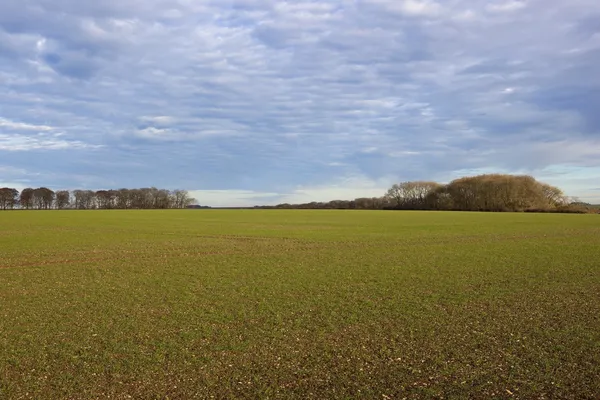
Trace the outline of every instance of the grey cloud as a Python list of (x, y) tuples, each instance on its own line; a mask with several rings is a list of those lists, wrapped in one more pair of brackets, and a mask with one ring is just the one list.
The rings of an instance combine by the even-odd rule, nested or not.
[(584, 16), (578, 20), (572, 30), (576, 34), (580, 35), (582, 39), (586, 40), (599, 33), (600, 33), (600, 14), (594, 14), (590, 15)]
[[(211, 188), (226, 183), (238, 189), (271, 190), (276, 186), (307, 182), (318, 185), (339, 175), (360, 173), (374, 180), (384, 176), (443, 177), (445, 171), (483, 168), (542, 169), (557, 162), (594, 165), (591, 140), (600, 130), (597, 114), (598, 44), (593, 33), (600, 5), (586, 0), (541, 2), (531, 0), (524, 9), (498, 0), (495, 9), (463, 0), (436, 3), (432, 1), (322, 2), (305, 1), (273, 2), (264, 0), (189, 2), (127, 0), (96, 2), (35, 0), (27, 8), (12, 0), (0, 5), (0, 57), (10, 61), (0, 66), (0, 90), (2, 117), (35, 125), (49, 124), (65, 134), (60, 141), (85, 144), (71, 150), (96, 163), (110, 155), (131, 170), (135, 179), (185, 185), (201, 184)], [(100, 175), (113, 173), (115, 168), (95, 168), (88, 163), (84, 168)], [(567, 135), (574, 144), (565, 150), (563, 141)], [(21, 142), (36, 138), (21, 134)], [(372, 146), (379, 152), (363, 153)]]

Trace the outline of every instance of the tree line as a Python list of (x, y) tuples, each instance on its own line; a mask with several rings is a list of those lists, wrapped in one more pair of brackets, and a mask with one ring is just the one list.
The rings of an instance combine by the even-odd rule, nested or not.
[(65, 190), (54, 191), (45, 187), (35, 188), (25, 188), (20, 192), (13, 188), (0, 188), (0, 210), (21, 209), (29, 210), (34, 209), (40, 210), (59, 209), (80, 209), (84, 210), (99, 209), (179, 209), (186, 208), (194, 203), (195, 199), (191, 198), (187, 190), (175, 190), (171, 191), (164, 189), (150, 188), (107, 190), (75, 190), (71, 191)]
[(372, 209), (472, 211), (510, 212), (599, 212), (596, 207), (569, 199), (561, 189), (538, 181), (531, 176), (521, 175), (486, 174), (456, 179), (447, 184), (427, 181), (402, 182), (394, 185), (381, 197), (367, 198), (358, 198), (354, 200), (335, 200), (327, 202), (315, 202), (300, 204), (290, 204), (286, 203), (271, 207), (259, 207), (257, 208), (308, 209)]
[[(426, 210), (520, 212), (526, 211), (549, 212), (600, 212), (599, 208), (586, 203), (571, 200), (558, 188), (538, 181), (531, 176), (519, 175), (486, 174), (476, 176), (459, 178), (447, 184), (427, 181), (402, 182), (394, 185), (381, 197), (359, 198), (352, 200), (337, 200), (296, 204), (285, 203), (274, 206), (257, 206), (253, 208), (274, 209), (360, 209), (383, 210)], [(38, 188), (25, 188), (20, 192), (13, 188), (0, 188), (0, 210), (17, 209), (178, 209), (190, 207), (195, 201), (186, 190), (170, 190), (151, 188), (107, 190), (64, 190), (54, 191), (45, 187)]]

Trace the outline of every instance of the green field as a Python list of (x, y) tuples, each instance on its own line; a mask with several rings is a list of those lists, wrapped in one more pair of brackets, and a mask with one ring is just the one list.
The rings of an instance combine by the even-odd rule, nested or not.
[(78, 211), (0, 212), (0, 399), (189, 399), (196, 398), (369, 399), (490, 398), (553, 399), (591, 399), (600, 397), (600, 215), (583, 215), (352, 211), (208, 210), (174, 211)]

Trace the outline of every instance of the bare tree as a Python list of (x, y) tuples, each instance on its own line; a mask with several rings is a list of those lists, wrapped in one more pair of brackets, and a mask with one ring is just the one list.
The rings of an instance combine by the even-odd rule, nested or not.
[(83, 209), (83, 203), (84, 191), (82, 190), (75, 190), (72, 192), (74, 203), (74, 208), (77, 209)]
[(145, 190), (143, 189), (131, 189), (130, 192), (131, 204), (131, 208), (137, 209), (141, 209), (145, 208), (146, 202)]
[(157, 189), (153, 191), (154, 201), (153, 208), (160, 209), (167, 209), (172, 208), (171, 196), (169, 191), (164, 189)]
[(85, 209), (95, 209), (97, 208), (97, 204), (95, 192), (91, 190), (85, 190), (84, 193), (84, 205)]
[(131, 208), (131, 191), (128, 189), (123, 188), (116, 191), (116, 198), (115, 200), (116, 204), (116, 208), (121, 209), (127, 209)]
[(117, 191), (113, 190), (100, 190), (95, 192), (96, 203), (98, 208), (103, 209), (111, 209), (116, 208)]
[(33, 190), (33, 200), (34, 206), (38, 209), (51, 209), (53, 204), (55, 196), (55, 192), (45, 187), (41, 187)]
[(567, 196), (563, 193), (561, 189), (558, 188), (545, 183), (541, 183), (541, 189), (543, 193), (544, 197), (548, 203), (549, 207), (558, 207), (566, 205), (568, 202)]
[(54, 203), (55, 197), (55, 193), (53, 190), (44, 187), (43, 190), (43, 208), (47, 210), (52, 208)]
[(33, 190), (33, 202), (34, 208), (38, 209), (39, 210), (43, 209), (44, 201), (43, 197), (44, 195), (42, 188), (38, 188)]
[(427, 197), (426, 202), (429, 208), (433, 210), (451, 210), (455, 209), (454, 201), (449, 191), (447, 186), (441, 185), (436, 189), (429, 193)]
[(399, 184), (395, 184), (390, 188), (386, 194), (386, 196), (395, 208), (414, 209), (424, 209), (428, 207), (426, 202), (429, 195), (431, 193), (441, 186), (441, 185), (435, 182), (416, 181), (414, 182), (403, 182)]
[(33, 195), (34, 189), (32, 188), (26, 188), (21, 191), (19, 198), (19, 203), (22, 209), (29, 209), (33, 208), (33, 201), (34, 197)]
[(6, 188), (0, 188), (0, 209), (4, 210), (13, 209), (17, 205), (19, 196), (19, 192), (14, 188), (10, 188), (4, 187)]
[(66, 190), (56, 191), (56, 197), (55, 202), (56, 208), (60, 210), (65, 209), (70, 206), (70, 195), (69, 191)]
[(371, 198), (357, 198), (354, 200), (356, 209), (373, 209), (373, 199)]
[(173, 208), (181, 209), (185, 208), (194, 203), (195, 199), (191, 198), (187, 190), (175, 190), (171, 192), (171, 200)]
[(74, 190), (73, 193), (74, 201), (74, 205), (76, 209), (92, 209), (96, 208), (96, 195), (94, 191), (90, 190)]

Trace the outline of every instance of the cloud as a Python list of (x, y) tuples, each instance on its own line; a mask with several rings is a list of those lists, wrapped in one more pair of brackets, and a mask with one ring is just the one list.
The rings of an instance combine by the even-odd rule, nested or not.
[(152, 127), (147, 127), (149, 128), (140, 129), (136, 131), (137, 135), (144, 138), (152, 139), (165, 140), (171, 139), (177, 137), (177, 133), (175, 131), (168, 129), (163, 129)]
[(39, 125), (31, 124), (20, 122), (15, 122), (4, 118), (0, 118), (0, 128), (15, 130), (43, 131), (49, 131), (53, 129), (52, 127), (45, 125)]
[(268, 203), (272, 203), (272, 199), (281, 197), (279, 193), (260, 192), (241, 190), (193, 190), (188, 193), (200, 204), (215, 207), (245, 207), (257, 205), (265, 205)]
[(442, 7), (438, 2), (430, 0), (397, 0), (393, 1), (387, 0), (372, 0), (373, 3), (378, 4), (384, 7), (388, 10), (411, 16), (430, 16), (430, 17), (439, 15), (442, 11)]
[(164, 125), (166, 125), (171, 124), (175, 122), (175, 118), (174, 118), (170, 116), (144, 116), (139, 119), (142, 121), (159, 124)]
[(35, 173), (23, 168), (17, 168), (7, 165), (0, 165), (0, 187), (14, 188), (20, 190), (30, 185), (28, 184), (34, 180), (39, 179), (41, 174), (39, 173)]
[[(99, 145), (94, 145), (74, 140), (68, 140), (62, 139), (60, 133), (50, 134), (39, 133), (35, 136), (29, 136), (13, 134), (4, 134), (0, 132), (0, 151), (9, 151), (14, 152), (38, 150), (63, 150), (70, 149), (74, 150), (99, 148)], [(20, 129), (25, 129), (21, 125)], [(28, 126), (28, 129), (32, 126)]]
[(488, 11), (495, 12), (511, 12), (515, 11), (520, 10), (526, 7), (527, 5), (525, 1), (520, 1), (510, 0), (512, 1), (499, 2), (495, 2), (487, 5), (486, 8)]
[(314, 201), (351, 200), (362, 197), (382, 197), (391, 183), (385, 180), (373, 181), (363, 176), (351, 176), (325, 184), (314, 186), (298, 186), (287, 192), (265, 192), (238, 190), (196, 190), (190, 191), (190, 195), (196, 199), (200, 204), (216, 207), (237, 207), (259, 205), (274, 205), (286, 203), (293, 204), (309, 203)]
[[(415, 0), (329, 1), (294, 0), (273, 2), (264, 0), (186, 1), (109, 0), (98, 2), (30, 0), (26, 5), (10, 0), (0, 2), (0, 159), (2, 163), (34, 173), (32, 184), (47, 184), (47, 179), (59, 186), (158, 186), (225, 191), (252, 203), (251, 193), (277, 194), (279, 200), (345, 196), (343, 185), (353, 190), (346, 178), (360, 176), (379, 187), (396, 180), (423, 179), (447, 180), (461, 171), (493, 170), (539, 172), (557, 165), (576, 167), (575, 178), (596, 167), (600, 120), (600, 76), (596, 71), (600, 60), (600, 4), (594, 1), (498, 0), (491, 2)], [(576, 180), (575, 186), (563, 180), (573, 193), (590, 193), (590, 180)], [(357, 190), (371, 193), (368, 187), (356, 185)]]

